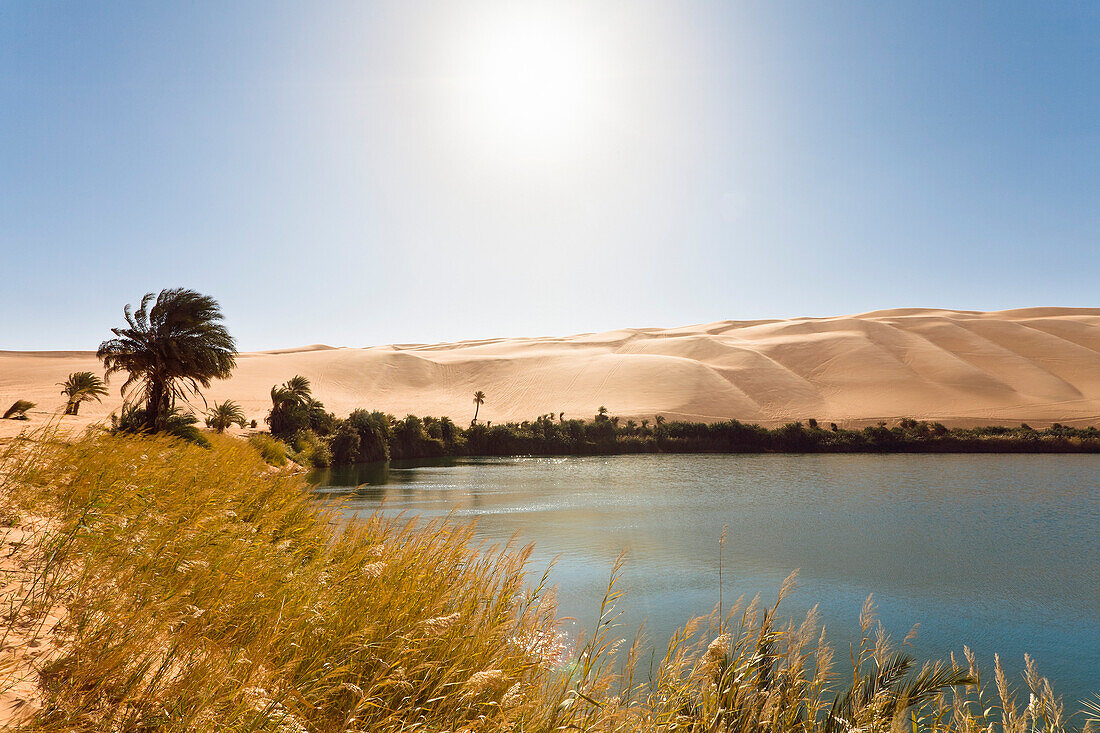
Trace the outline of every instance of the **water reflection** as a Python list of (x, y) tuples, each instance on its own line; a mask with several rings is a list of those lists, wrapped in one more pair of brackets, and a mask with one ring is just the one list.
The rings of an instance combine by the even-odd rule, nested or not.
[(313, 471), (307, 477), (307, 481), (317, 487), (318, 491), (332, 493), (346, 493), (348, 488), (357, 489), (367, 486), (380, 486), (407, 481), (415, 481), (415, 468), (453, 467), (458, 463), (456, 458), (437, 458), (435, 459), (414, 459), (398, 461), (360, 464), (336, 467)]

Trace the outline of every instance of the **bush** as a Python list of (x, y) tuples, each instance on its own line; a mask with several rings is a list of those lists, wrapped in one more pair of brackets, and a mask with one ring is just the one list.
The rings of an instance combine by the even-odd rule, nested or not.
[(305, 467), (314, 468), (322, 468), (332, 465), (332, 454), (328, 445), (321, 437), (311, 430), (301, 430), (295, 434), (291, 444), (293, 448), (289, 455), (292, 460)]
[(345, 422), (356, 430), (360, 439), (357, 457), (354, 462), (363, 463), (386, 461), (390, 458), (389, 440), (391, 433), (391, 417), (379, 411), (371, 412), (360, 408), (351, 413)]
[[(732, 420), (711, 423), (657, 420), (652, 428), (644, 419), (641, 425), (600, 414), (594, 420), (562, 419), (548, 413), (530, 421), (496, 424), (479, 422), (462, 429), (448, 418), (408, 415), (403, 420), (382, 412), (357, 409), (344, 420), (335, 420), (330, 413), (317, 412), (317, 423), (325, 429), (308, 429), (328, 443), (332, 462), (338, 465), (448, 456), (581, 455), (642, 453), (881, 452), (1077, 452), (1100, 453), (1100, 430), (1056, 425), (1045, 431), (1006, 427), (948, 428), (941, 424), (906, 418), (889, 428), (885, 422), (863, 429), (843, 429), (831, 422), (827, 430), (818, 421), (794, 422), (773, 429)], [(313, 459), (311, 446), (302, 447), (304, 465), (324, 465), (324, 450)], [(297, 433), (291, 433), (287, 438), (293, 442)]]
[(287, 462), (287, 448), (286, 444), (266, 433), (260, 433), (248, 437), (248, 443), (259, 452), (260, 455), (267, 464), (272, 466), (281, 467), (285, 466)]
[(356, 463), (358, 458), (361, 440), (359, 433), (353, 425), (347, 421), (341, 421), (330, 441), (333, 462), (338, 465), (344, 465)]
[[(144, 405), (124, 404), (118, 415), (111, 415), (112, 433), (139, 434), (150, 434), (156, 432), (153, 422)], [(198, 419), (192, 413), (184, 413), (177, 407), (173, 407), (169, 410), (164, 430), (165, 434), (205, 447), (210, 447), (210, 442), (197, 428)]]

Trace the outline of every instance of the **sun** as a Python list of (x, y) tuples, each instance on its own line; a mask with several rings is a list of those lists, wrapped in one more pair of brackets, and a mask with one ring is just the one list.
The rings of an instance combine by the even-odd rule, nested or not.
[(541, 12), (518, 2), (512, 10), (474, 24), (462, 39), (463, 51), (459, 57), (458, 77), (460, 81), (459, 110), (466, 133), (480, 140), (483, 145), (515, 158), (534, 159), (564, 154), (570, 145), (580, 144), (595, 122), (598, 103), (597, 88), (602, 67), (599, 48), (588, 25), (563, 13)]

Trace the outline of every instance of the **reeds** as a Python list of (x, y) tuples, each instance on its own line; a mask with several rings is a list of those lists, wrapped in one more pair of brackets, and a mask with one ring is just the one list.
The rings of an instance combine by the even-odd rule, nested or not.
[[(0, 519), (16, 528), (39, 516), (19, 564), (21, 575), (5, 588), (0, 638), (41, 639), (57, 648), (38, 663), (38, 708), (24, 729), (47, 731), (743, 731), (927, 731), (937, 733), (1062, 731), (1069, 725), (1059, 702), (1029, 662), (1026, 705), (1019, 704), (998, 666), (994, 700), (981, 685), (973, 657), (918, 668), (873, 629), (871, 607), (865, 608), (864, 641), (851, 655), (851, 680), (834, 674), (834, 656), (813, 611), (801, 624), (780, 621), (778, 603), (765, 607), (758, 601), (688, 623), (672, 640), (649, 681), (635, 677), (641, 639), (626, 647), (616, 623), (618, 565), (592, 634), (564, 656), (547, 582), (524, 584), (529, 547), (479, 547), (469, 525), (366, 517), (348, 524), (310, 495), (300, 477), (272, 471), (246, 442), (214, 435), (211, 450), (163, 437), (112, 436), (99, 433), (66, 445), (46, 435), (12, 443), (0, 458)], [(0, 689), (15, 679), (15, 668), (0, 658)]]

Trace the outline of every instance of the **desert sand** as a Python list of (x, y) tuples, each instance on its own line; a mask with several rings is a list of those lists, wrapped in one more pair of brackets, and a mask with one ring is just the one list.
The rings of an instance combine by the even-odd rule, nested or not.
[[(314, 395), (339, 416), (361, 407), (397, 414), (446, 415), (465, 425), (473, 415), (472, 393), (479, 388), (488, 395), (479, 418), (495, 422), (520, 421), (548, 413), (590, 418), (601, 404), (624, 419), (653, 417), (705, 421), (732, 418), (769, 425), (810, 418), (851, 427), (907, 417), (936, 420), (952, 425), (1029, 422), (1037, 427), (1055, 422), (1077, 425), (1100, 423), (1100, 309), (1033, 308), (998, 312), (902, 309), (838, 317), (756, 321), (726, 321), (672, 329), (638, 328), (563, 337), (509, 338), (428, 345), (404, 344), (363, 348), (335, 348), (317, 344), (296, 349), (240, 354), (234, 378), (216, 383), (204, 394), (208, 401), (235, 400), (262, 426), (272, 386), (300, 373), (313, 381)], [(37, 403), (29, 422), (0, 421), (0, 438), (54, 418), (64, 407), (57, 383), (75, 370), (103, 371), (91, 351), (26, 352), (0, 351), (0, 410), (20, 397)], [(120, 406), (121, 377), (113, 378), (110, 398), (82, 405), (79, 419), (65, 418), (63, 423), (76, 427), (105, 419)], [(191, 406), (202, 413), (201, 399)]]
[(0, 596), (14, 611), (0, 647), (0, 669), (6, 669), (9, 675), (0, 691), (0, 731), (24, 722), (39, 709), (41, 700), (38, 687), (39, 671), (58, 655), (56, 643), (59, 625), (66, 616), (65, 608), (58, 606), (40, 617), (33, 603), (26, 603), (35, 588), (37, 550), (55, 529), (45, 516), (21, 516), (13, 526), (0, 525)]

